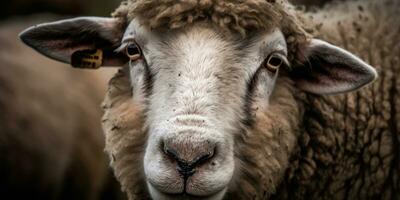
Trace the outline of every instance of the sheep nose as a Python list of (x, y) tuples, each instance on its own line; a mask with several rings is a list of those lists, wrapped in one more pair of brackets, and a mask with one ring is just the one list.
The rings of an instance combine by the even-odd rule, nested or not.
[(193, 175), (196, 171), (196, 167), (200, 165), (206, 164), (214, 155), (215, 151), (215, 145), (208, 141), (204, 142), (191, 142), (187, 141), (182, 143), (183, 142), (166, 141), (163, 148), (164, 154), (177, 163), (177, 170), (180, 174), (186, 178)]

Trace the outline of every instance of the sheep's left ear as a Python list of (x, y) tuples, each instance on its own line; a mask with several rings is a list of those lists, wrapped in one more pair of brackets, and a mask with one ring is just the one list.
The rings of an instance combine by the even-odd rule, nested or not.
[(79, 17), (75, 18), (37, 25), (29, 28), (20, 34), (20, 37), (23, 42), (45, 56), (63, 62), (68, 63), (77, 68), (97, 68), (101, 66), (120, 66), (126, 63), (128, 60), (127, 56), (114, 52), (114, 51), (120, 44), (124, 31), (124, 26), (117, 18), (91, 17)]
[(291, 77), (296, 83), (299, 88), (308, 92), (318, 94), (333, 94), (347, 92), (355, 90), (371, 82), (377, 78), (377, 74), (375, 69), (354, 55), (347, 51), (338, 47), (318, 39), (313, 39), (300, 49), (303, 58), (301, 66), (296, 66), (291, 73)]

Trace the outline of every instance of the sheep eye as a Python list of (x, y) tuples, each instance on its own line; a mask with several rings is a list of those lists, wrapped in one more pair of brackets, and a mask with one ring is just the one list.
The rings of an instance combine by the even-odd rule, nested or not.
[(279, 69), (284, 62), (282, 58), (280, 56), (273, 54), (269, 56), (264, 65), (268, 70), (274, 73)]
[(128, 57), (132, 60), (136, 60), (142, 57), (142, 53), (138, 45), (134, 43), (132, 43), (126, 46), (126, 53)]

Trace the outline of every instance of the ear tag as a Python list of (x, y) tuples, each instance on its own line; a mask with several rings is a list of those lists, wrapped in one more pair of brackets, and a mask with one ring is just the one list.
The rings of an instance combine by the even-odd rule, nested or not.
[(85, 50), (74, 52), (71, 58), (71, 65), (76, 68), (95, 69), (97, 69), (101, 67), (103, 63), (103, 52), (101, 49), (98, 49), (94, 50)]

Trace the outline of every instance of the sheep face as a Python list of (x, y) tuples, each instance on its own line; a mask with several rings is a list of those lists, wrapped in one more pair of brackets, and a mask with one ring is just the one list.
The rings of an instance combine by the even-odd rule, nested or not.
[[(49, 57), (69, 63), (76, 67), (98, 67), (102, 65), (115, 65), (124, 66), (125, 73), (129, 74), (130, 84), (129, 101), (124, 101), (123, 106), (112, 114), (115, 120), (126, 119), (125, 125), (110, 129), (105, 128), (109, 152), (112, 158), (117, 160), (113, 167), (125, 190), (132, 199), (137, 197), (135, 187), (145, 184), (152, 199), (221, 199), (230, 194), (241, 193), (243, 198), (245, 192), (267, 196), (274, 191), (286, 170), (289, 157), (295, 147), (300, 112), (292, 94), (298, 90), (319, 94), (339, 93), (354, 90), (372, 81), (377, 76), (373, 68), (348, 52), (318, 39), (305, 42), (298, 54), (302, 63), (292, 64), (288, 62), (286, 40), (280, 29), (261, 30), (245, 37), (231, 33), (224, 33), (210, 24), (199, 22), (179, 29), (169, 30), (151, 30), (134, 20), (126, 26), (121, 25), (117, 19), (93, 18), (78, 18), (33, 27), (22, 33), (21, 37), (23, 41)], [(137, 170), (143, 168), (143, 178), (126, 169)], [(135, 129), (115, 135), (115, 130), (126, 130), (126, 126)], [(135, 118), (124, 118), (128, 115), (139, 116)], [(129, 184), (138, 180), (144, 181), (136, 184)], [(135, 106), (140, 107), (143, 111), (131, 108)], [(127, 168), (122, 169), (122, 165), (131, 165)]]
[(150, 192), (155, 199), (162, 199), (173, 198), (178, 194), (187, 193), (188, 195), (221, 198), (235, 174), (234, 141), (234, 136), (242, 133), (242, 122), (249, 119), (252, 106), (267, 107), (269, 97), (272, 92), (280, 69), (286, 62), (286, 43), (282, 33), (278, 30), (259, 34), (245, 41), (229, 39), (206, 25), (193, 26), (184, 30), (166, 32), (162, 34), (154, 33), (141, 27), (134, 20), (127, 30), (120, 49), (140, 48), (138, 53), (143, 54), (137, 59), (131, 60), (129, 68), (134, 101), (146, 104), (147, 116), (148, 141), (144, 158), (144, 168)]

